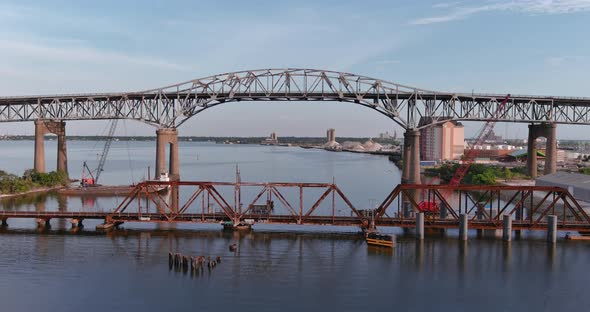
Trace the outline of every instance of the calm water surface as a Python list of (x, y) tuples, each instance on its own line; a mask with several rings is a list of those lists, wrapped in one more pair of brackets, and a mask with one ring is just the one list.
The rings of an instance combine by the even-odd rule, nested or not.
[[(250, 233), (225, 233), (215, 225), (143, 226), (126, 224), (122, 229), (105, 234), (94, 232), (94, 223), (87, 221), (84, 229), (74, 234), (66, 221), (53, 220), (51, 230), (38, 231), (31, 220), (9, 220), (9, 228), (0, 230), (0, 311), (152, 311), (398, 311), (533, 311), (585, 311), (590, 305), (590, 300), (585, 287), (590, 280), (587, 268), (590, 259), (589, 244), (560, 241), (555, 247), (545, 244), (542, 233), (528, 235), (530, 239), (504, 243), (495, 239), (470, 237), (469, 243), (459, 243), (451, 230), (445, 237), (429, 237), (422, 243), (402, 234), (394, 251), (370, 248), (355, 234), (356, 228), (258, 226)], [(399, 172), (385, 157), (281, 147), (223, 145), (183, 142), (181, 148), (181, 178), (189, 180), (233, 181), (236, 163), (240, 168), (243, 181), (295, 181), (336, 182), (357, 207), (368, 207), (381, 200), (399, 180)], [(126, 184), (145, 178), (148, 166), (153, 166), (154, 142), (114, 142), (101, 182), (108, 184)], [(18, 210), (112, 210), (121, 198), (104, 198), (90, 202), (77, 198), (60, 199), (52, 194), (24, 199), (2, 201), (3, 209)], [(213, 270), (194, 275), (169, 270), (168, 263), (169, 250), (189, 255), (221, 256), (222, 262)], [(32, 166), (33, 141), (13, 142), (0, 141), (2, 156), (1, 169), (19, 173)], [(70, 175), (77, 178), (82, 160), (96, 161), (101, 143), (72, 141), (68, 143)], [(46, 143), (47, 169), (55, 168), (55, 141)], [(237, 252), (230, 252), (228, 246), (234, 242), (239, 246)]]

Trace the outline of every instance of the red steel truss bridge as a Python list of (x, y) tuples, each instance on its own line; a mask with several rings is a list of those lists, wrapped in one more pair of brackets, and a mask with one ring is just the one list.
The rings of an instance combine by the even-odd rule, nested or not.
[[(467, 185), (453, 186), (454, 194), (450, 200), (443, 196), (450, 187), (445, 185), (420, 185), (403, 184), (397, 185), (378, 206), (365, 209), (356, 208), (340, 188), (335, 183), (270, 183), (176, 181), (167, 182), (149, 181), (138, 184), (114, 210), (108, 212), (10, 211), (0, 211), (0, 219), (5, 223), (8, 218), (34, 218), (40, 221), (47, 221), (53, 218), (90, 219), (104, 220), (105, 224), (120, 224), (125, 222), (208, 223), (231, 222), (236, 225), (245, 223), (349, 226), (370, 227), (375, 226), (414, 227), (416, 223), (414, 211), (418, 211), (420, 201), (413, 198), (417, 190), (424, 194), (425, 200), (437, 202), (440, 207), (439, 211), (425, 214), (425, 228), (459, 228), (459, 215), (468, 215), (469, 229), (502, 229), (502, 215), (510, 215), (513, 220), (512, 229), (517, 230), (546, 230), (548, 215), (557, 216), (558, 222), (557, 229), (563, 231), (590, 231), (590, 218), (584, 209), (568, 191), (562, 188), (537, 186), (481, 186)], [(166, 193), (155, 191), (163, 187), (170, 187)]]
[[(215, 75), (159, 88), (136, 92), (114, 93), (0, 97), (0, 122), (46, 120), (60, 120), (129, 119), (141, 121), (162, 128), (176, 128), (193, 116), (209, 108), (228, 102), (265, 101), (332, 101), (353, 103), (376, 110), (406, 129), (418, 129), (449, 120), (487, 121), (492, 119), (503, 122), (590, 124), (590, 98), (523, 95), (512, 95), (499, 116), (495, 115), (506, 94), (471, 94), (433, 91), (399, 84), (379, 79), (348, 73), (323, 70), (287, 68), (239, 71)], [(419, 124), (421, 117), (427, 117), (430, 123)]]

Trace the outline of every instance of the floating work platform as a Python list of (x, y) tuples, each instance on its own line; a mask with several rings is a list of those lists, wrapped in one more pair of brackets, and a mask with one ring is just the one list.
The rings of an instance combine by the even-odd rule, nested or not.
[(241, 222), (237, 224), (235, 224), (231, 221), (223, 221), (220, 223), (223, 227), (224, 230), (251, 230), (254, 222), (248, 222), (250, 220), (245, 220), (246, 222)]
[(566, 239), (569, 240), (589, 241), (590, 241), (590, 235), (574, 235), (566, 234)]

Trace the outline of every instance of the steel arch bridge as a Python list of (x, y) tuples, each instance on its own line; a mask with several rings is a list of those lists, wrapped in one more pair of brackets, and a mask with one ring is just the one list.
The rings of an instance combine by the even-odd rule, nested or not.
[[(498, 108), (506, 94), (470, 94), (432, 91), (349, 73), (311, 69), (262, 69), (225, 73), (140, 92), (35, 96), (0, 97), (0, 122), (32, 121), (38, 119), (63, 120), (133, 119), (164, 128), (176, 128), (193, 116), (210, 108), (228, 102), (251, 101), (331, 101), (355, 103), (375, 110), (391, 119), (405, 129), (418, 129), (449, 120), (466, 121), (483, 121), (493, 119), (505, 122), (522, 122), (531, 123), (548, 122), (566, 124), (590, 124), (590, 98), (512, 95), (499, 114)], [(429, 123), (419, 124), (421, 117), (426, 117)]]

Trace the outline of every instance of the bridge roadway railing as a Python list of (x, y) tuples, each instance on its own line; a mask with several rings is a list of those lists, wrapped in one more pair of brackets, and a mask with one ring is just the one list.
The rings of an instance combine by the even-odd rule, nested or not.
[[(457, 228), (459, 224), (459, 215), (467, 214), (470, 229), (502, 229), (502, 216), (511, 215), (514, 229), (547, 229), (547, 216), (554, 215), (558, 217), (558, 230), (590, 231), (590, 217), (571, 194), (567, 190), (556, 187), (532, 186), (486, 186), (464, 185), (451, 187), (455, 191), (449, 199), (443, 196), (450, 187), (446, 185), (421, 185), (401, 184), (396, 186), (377, 207), (366, 209), (357, 209), (335, 183), (282, 183), (183, 181), (160, 182), (156, 181), (146, 181), (138, 184), (113, 211), (106, 212), (18, 211), (0, 211), (0, 219), (17, 218), (34, 218), (48, 220), (54, 218), (99, 219), (109, 223), (134, 222), (181, 222), (204, 223), (231, 221), (235, 224), (247, 222), (266, 223), (329, 225), (370, 227), (377, 226), (415, 227), (415, 212), (420, 211), (420, 202), (427, 201), (435, 203), (436, 210), (426, 211), (425, 227), (438, 228)], [(162, 193), (161, 189), (168, 189), (167, 193)], [(413, 197), (420, 193), (419, 198)]]

